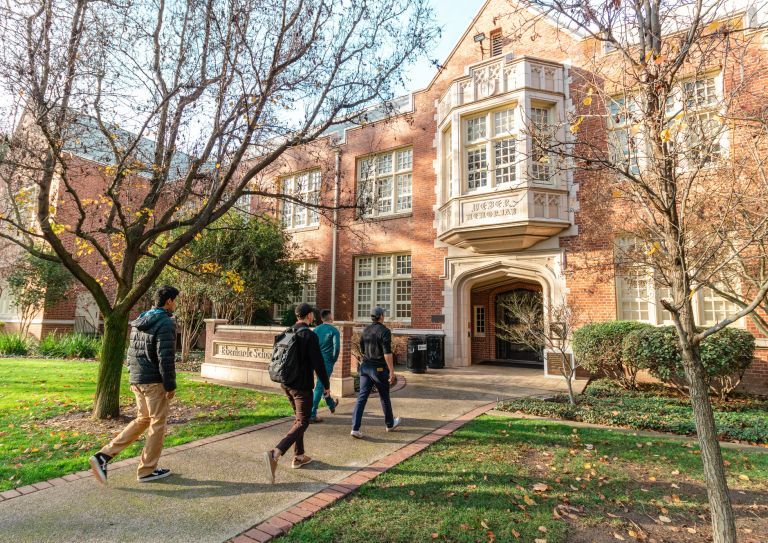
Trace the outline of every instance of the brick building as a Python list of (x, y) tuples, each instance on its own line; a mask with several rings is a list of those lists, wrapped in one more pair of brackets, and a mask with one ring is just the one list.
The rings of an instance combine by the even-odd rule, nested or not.
[[(653, 289), (641, 291), (636, 282), (624, 280), (611, 269), (590, 269), (586, 261), (614, 262), (614, 239), (610, 223), (624, 220), (619, 211), (604, 208), (604, 199), (592, 197), (606, 186), (597, 174), (559, 168), (538, 158), (531, 139), (537, 126), (557, 126), (556, 138), (565, 141), (569, 115), (582, 110), (586, 79), (577, 74), (595, 54), (610, 64), (612, 55), (598, 43), (541, 18), (534, 31), (520, 34), (508, 1), (486, 1), (427, 87), (395, 102), (395, 114), (372, 116), (363, 124), (344, 128), (307, 148), (292, 150), (271, 174), (283, 190), (311, 201), (354, 198), (367, 210), (361, 218), (351, 210), (338, 210), (341, 229), (319, 214), (292, 204), (279, 204), (276, 211), (300, 248), (298, 254), (311, 278), (299, 300), (334, 309), (337, 320), (367, 322), (371, 305), (385, 306), (396, 335), (443, 333), (448, 366), (465, 366), (491, 360), (521, 361), (542, 367), (547, 374), (558, 374), (553, 356), (546, 365), (541, 355), (498, 337), (496, 323), (505, 317), (500, 301), (528, 292), (540, 293), (545, 305), (567, 299), (589, 320), (629, 319), (664, 325), (668, 321)], [(710, 324), (722, 318), (733, 306), (705, 288), (693, 300), (700, 324)], [(728, 78), (715, 67), (706, 76), (680, 82), (702, 96), (723, 96)], [(759, 349), (759, 358), (745, 379), (746, 386), (764, 387), (768, 377), (765, 349)], [(579, 138), (610, 131), (603, 117), (585, 120)], [(766, 39), (758, 36), (749, 52), (755, 71), (766, 58)], [(626, 149), (618, 149), (622, 158), (632, 154)], [(276, 308), (276, 318), (286, 308)], [(748, 321), (735, 325), (753, 327)], [(764, 338), (757, 345), (768, 346)]]
[[(269, 175), (282, 190), (311, 202), (346, 204), (329, 216), (293, 203), (250, 202), (254, 209), (273, 208), (298, 246), (297, 255), (309, 277), (299, 300), (333, 309), (337, 320), (368, 322), (370, 308), (376, 304), (389, 310), (389, 322), (397, 335), (443, 333), (447, 366), (466, 366), (492, 360), (524, 362), (556, 375), (555, 361), (498, 337), (496, 323), (507, 318), (499, 304), (505, 299), (530, 292), (540, 295), (545, 306), (565, 299), (590, 320), (630, 319), (662, 325), (667, 320), (658, 301), (660, 293), (621, 278), (612, 269), (596, 271), (583, 264), (590, 260), (613, 261), (614, 245), (610, 224), (624, 218), (593, 195), (605, 189), (604, 181), (593, 173), (561, 168), (537, 155), (531, 140), (538, 127), (558, 127), (557, 139), (566, 140), (568, 117), (583, 108), (584, 79), (578, 76), (587, 59), (599, 55), (609, 64), (614, 53), (600, 48), (598, 43), (542, 18), (534, 29), (519, 34), (507, 0), (487, 0), (427, 87), (392, 103), (395, 112), (369, 111), (365, 123), (343, 127), (312, 144), (288, 151)], [(708, 289), (701, 289), (694, 301), (700, 324), (716, 322), (733, 307)], [(715, 67), (704, 77), (682, 82), (704, 97), (723, 95), (729, 78)], [(744, 381), (747, 386), (763, 389), (768, 381), (767, 340), (758, 338), (759, 358)], [(748, 69), (757, 70), (767, 61), (766, 38), (758, 35), (750, 52)], [(579, 137), (610, 131), (603, 118), (586, 121)], [(357, 216), (353, 203), (364, 203), (365, 216)], [(620, 157), (633, 161), (630, 150), (619, 148)], [(276, 321), (291, 304), (275, 308)], [(736, 152), (724, 142), (722, 152)], [(71, 312), (75, 304), (69, 299), (65, 309)], [(753, 326), (748, 320), (736, 326)]]

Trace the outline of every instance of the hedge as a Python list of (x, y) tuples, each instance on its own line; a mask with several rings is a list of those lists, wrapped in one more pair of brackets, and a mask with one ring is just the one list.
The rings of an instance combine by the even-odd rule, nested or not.
[(649, 324), (632, 321), (611, 321), (587, 324), (574, 331), (572, 346), (575, 358), (580, 366), (586, 369), (592, 374), (605, 376), (626, 389), (636, 389), (636, 378), (639, 368), (633, 358), (624, 358), (623, 353), (623, 342), (627, 335), (634, 331), (652, 328)]

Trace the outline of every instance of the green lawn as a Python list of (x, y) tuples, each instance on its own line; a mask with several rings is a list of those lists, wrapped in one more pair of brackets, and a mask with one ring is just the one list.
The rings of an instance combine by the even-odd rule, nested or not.
[[(0, 491), (87, 469), (87, 458), (111, 438), (115, 431), (95, 426), (90, 428), (64, 423), (56, 427), (50, 426), (51, 418), (87, 411), (92, 407), (98, 365), (93, 362), (19, 359), (0, 359)], [(179, 373), (178, 378), (178, 391), (173, 403), (184, 412), (179, 414), (186, 422), (173, 426), (164, 443), (169, 447), (291, 414), (291, 408), (284, 396), (191, 381), (189, 374)], [(121, 406), (131, 406), (135, 400), (129, 389), (127, 369), (122, 379)], [(139, 441), (123, 452), (119, 459), (139, 455), (143, 441)]]
[[(498, 409), (513, 412), (519, 411), (531, 415), (632, 428), (642, 430), (652, 430), (687, 435), (695, 435), (695, 427), (690, 400), (661, 385), (644, 384), (639, 391), (622, 390), (609, 381), (601, 380), (593, 383), (580, 395), (576, 406), (571, 406), (566, 395), (559, 395), (550, 400), (534, 398), (521, 398), (502, 403)], [(741, 440), (754, 443), (768, 443), (768, 400), (745, 396), (735, 398), (726, 402), (713, 402), (715, 419), (721, 440)]]
[[(483, 416), (367, 484), (342, 501), (293, 528), (282, 541), (314, 543), (327, 542), (412, 542), (437, 541), (466, 542), (602, 541), (679, 541), (707, 541), (708, 520), (699, 517), (707, 512), (698, 452), (692, 444), (638, 437), (604, 430), (576, 429), (561, 424), (509, 418), (505, 416)], [(768, 517), (768, 497), (764, 494), (768, 477), (768, 454), (726, 451), (730, 484), (741, 491), (735, 501), (750, 506), (763, 503), (751, 512), (744, 510), (740, 529), (763, 542), (760, 530), (768, 530), (768, 521), (756, 519)]]

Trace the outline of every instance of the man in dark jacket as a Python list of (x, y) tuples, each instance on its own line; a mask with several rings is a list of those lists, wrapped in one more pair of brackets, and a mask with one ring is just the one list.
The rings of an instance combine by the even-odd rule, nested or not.
[(172, 286), (163, 286), (155, 293), (154, 300), (155, 307), (143, 313), (131, 323), (132, 328), (128, 352), (129, 381), (137, 402), (137, 417), (116, 437), (90, 459), (91, 468), (97, 479), (104, 484), (107, 480), (107, 464), (111, 459), (136, 440), (148, 429), (146, 440), (138, 469), (138, 481), (143, 483), (170, 476), (170, 470), (157, 467), (163, 446), (169, 401), (174, 397), (176, 388), (175, 357), (176, 335), (175, 322), (172, 317), (179, 291)]
[(296, 336), (298, 351), (297, 359), (299, 366), (294, 379), (290, 382), (281, 384), (292, 405), (295, 415), (295, 421), (284, 438), (271, 450), (264, 453), (271, 482), (275, 482), (275, 473), (279, 458), (287, 452), (290, 447), (294, 445), (294, 456), (291, 468), (299, 468), (309, 463), (312, 459), (305, 454), (303, 439), (304, 434), (309, 425), (309, 420), (313, 403), (314, 373), (324, 388), (324, 394), (328, 396), (330, 386), (317, 335), (308, 327), (314, 321), (314, 307), (302, 302), (295, 310), (297, 321), (292, 329)]
[(374, 386), (378, 393), (385, 419), (385, 425), (388, 432), (393, 430), (401, 424), (401, 417), (394, 418), (390, 398), (390, 385), (394, 384), (395, 378), (390, 330), (384, 325), (385, 311), (382, 307), (374, 307), (371, 312), (372, 323), (363, 330), (360, 341), (360, 350), (362, 354), (362, 362), (359, 369), (360, 385), (357, 401), (353, 414), (351, 436), (358, 439), (364, 437), (360, 429), (365, 408), (368, 398)]

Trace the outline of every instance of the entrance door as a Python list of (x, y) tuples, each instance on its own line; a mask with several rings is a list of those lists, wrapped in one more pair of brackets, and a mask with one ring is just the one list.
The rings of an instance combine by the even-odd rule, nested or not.
[(505, 305), (505, 301), (509, 299), (532, 296), (537, 297), (539, 311), (543, 314), (542, 293), (522, 288), (519, 288), (496, 296), (496, 320), (497, 326), (495, 342), (496, 346), (496, 359), (511, 363), (534, 366), (543, 367), (543, 346), (534, 350), (526, 344), (512, 342), (503, 338), (498, 329), (499, 323), (505, 326), (513, 326), (517, 324), (517, 320)]

